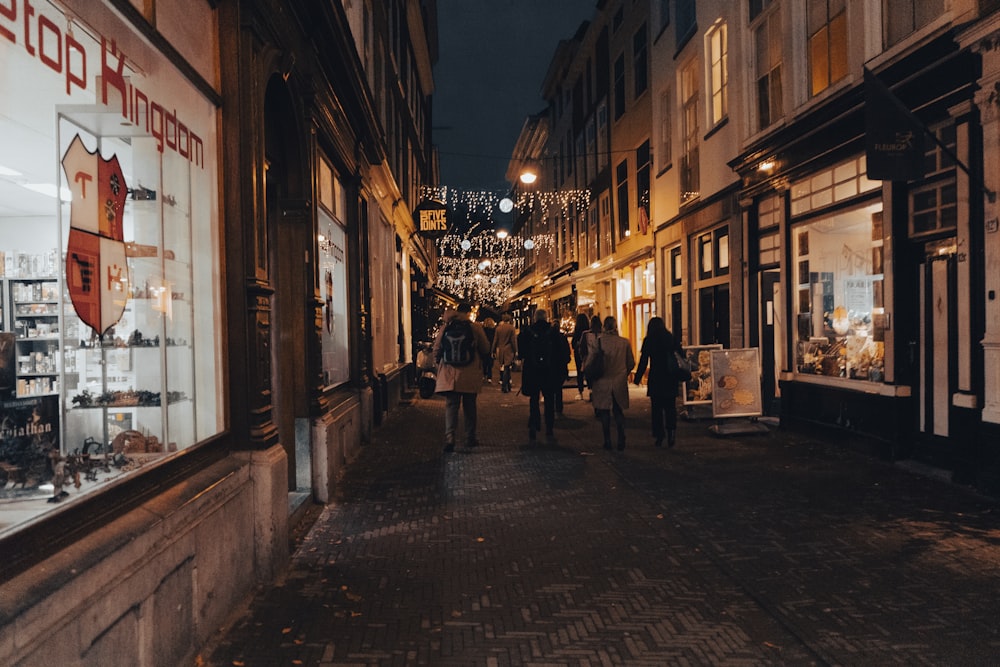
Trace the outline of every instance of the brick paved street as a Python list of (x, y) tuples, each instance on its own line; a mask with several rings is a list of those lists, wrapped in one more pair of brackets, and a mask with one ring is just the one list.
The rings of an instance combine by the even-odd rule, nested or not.
[(709, 434), (710, 421), (683, 422), (675, 450), (655, 449), (649, 434), (647, 398), (633, 389), (627, 451), (605, 452), (590, 403), (573, 401), (574, 391), (566, 389), (565, 417), (557, 422), (557, 444), (527, 446), (526, 397), (500, 393), (493, 385), (480, 394), (480, 448), (442, 454), (443, 399), (415, 399), (392, 414), (348, 472), (338, 501), (323, 509), (297, 549), (285, 579), (263, 590), (198, 659), (205, 665), (484, 665), (585, 666), (608, 665), (1000, 665), (1000, 516), (995, 502), (943, 481), (788, 431), (720, 438)]

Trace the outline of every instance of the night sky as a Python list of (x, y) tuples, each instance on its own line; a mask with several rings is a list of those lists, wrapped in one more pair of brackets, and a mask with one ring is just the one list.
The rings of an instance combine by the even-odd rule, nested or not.
[(560, 40), (572, 38), (582, 22), (593, 18), (597, 0), (438, 0), (440, 58), (434, 70), (434, 140), (440, 151), (441, 185), (464, 190), (504, 190), (506, 185), (505, 171), (516, 140), (526, 117), (546, 109), (540, 87)]

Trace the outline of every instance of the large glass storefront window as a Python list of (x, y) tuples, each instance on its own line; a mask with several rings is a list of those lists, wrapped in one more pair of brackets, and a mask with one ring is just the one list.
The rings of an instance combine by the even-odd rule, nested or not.
[(0, 533), (15, 530), (43, 513), (92, 492), (125, 475), (135, 474), (222, 430), (220, 254), (218, 228), (217, 120), (215, 108), (172, 64), (99, 1), (68, 16), (58, 3), (40, 1), (0, 11)]
[(797, 372), (802, 373), (878, 382), (883, 380), (884, 356), (884, 333), (882, 203), (876, 203), (840, 212), (795, 227), (792, 236), (794, 259), (793, 273), (797, 294), (794, 304), (797, 339), (795, 365)]
[(324, 383), (328, 386), (340, 385), (349, 380), (350, 373), (348, 317), (347, 240), (344, 224), (346, 213), (345, 193), (341, 180), (327, 159), (321, 158), (319, 162), (320, 203), (319, 214), (319, 264), (322, 296), (323, 300), (322, 360)]

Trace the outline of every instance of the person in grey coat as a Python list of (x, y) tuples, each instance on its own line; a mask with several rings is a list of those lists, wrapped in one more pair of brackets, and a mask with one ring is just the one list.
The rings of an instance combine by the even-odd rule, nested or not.
[(494, 333), (492, 354), (500, 368), (501, 376), (501, 392), (506, 393), (511, 391), (511, 372), (513, 363), (518, 352), (516, 335), (516, 331), (512, 323), (513, 318), (510, 313), (502, 313), (501, 321), (497, 326)]
[(460, 404), (464, 415), (464, 421), (467, 447), (475, 447), (478, 443), (476, 435), (477, 427), (477, 398), (483, 384), (483, 368), (481, 360), (490, 355), (490, 345), (482, 326), (475, 322), (471, 322), (476, 356), (469, 364), (458, 366), (444, 362), (443, 336), (452, 317), (470, 320), (471, 305), (463, 303), (458, 306), (457, 312), (446, 314), (445, 323), (438, 332), (433, 347), (434, 358), (437, 362), (437, 371), (435, 392), (445, 395), (445, 419), (444, 452), (454, 451), (459, 409)]
[(614, 317), (605, 317), (598, 341), (604, 356), (604, 372), (600, 377), (593, 381), (591, 398), (594, 409), (601, 423), (605, 449), (611, 449), (612, 445), (610, 428), (613, 415), (618, 435), (617, 447), (619, 451), (625, 450), (625, 420), (624, 409), (629, 408), (628, 376), (635, 364), (635, 358), (629, 341), (618, 334), (617, 323)]

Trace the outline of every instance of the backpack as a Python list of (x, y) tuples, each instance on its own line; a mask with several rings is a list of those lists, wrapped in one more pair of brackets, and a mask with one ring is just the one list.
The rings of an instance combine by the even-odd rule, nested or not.
[(551, 358), (553, 353), (552, 348), (551, 329), (546, 329), (542, 335), (532, 329), (532, 340), (530, 352), (532, 365), (535, 369), (542, 370), (548, 369), (551, 363)]
[(441, 343), (442, 355), (442, 361), (447, 364), (455, 366), (465, 366), (474, 362), (476, 349), (474, 332), (471, 322), (465, 319), (453, 318), (445, 327)]

